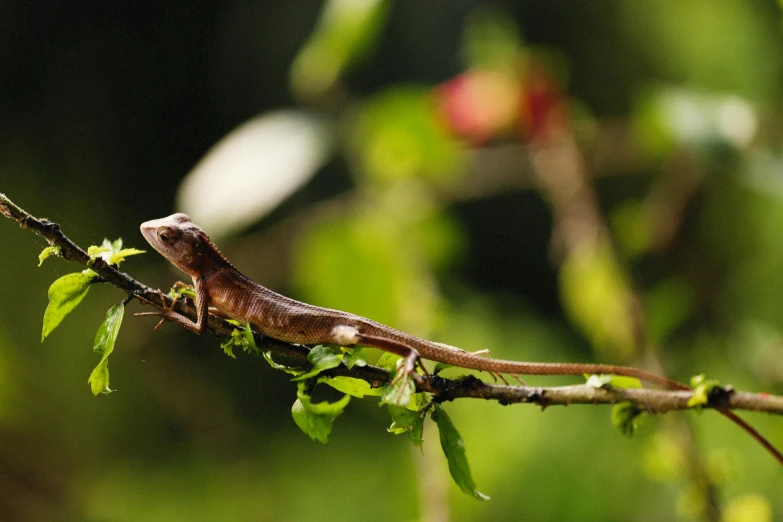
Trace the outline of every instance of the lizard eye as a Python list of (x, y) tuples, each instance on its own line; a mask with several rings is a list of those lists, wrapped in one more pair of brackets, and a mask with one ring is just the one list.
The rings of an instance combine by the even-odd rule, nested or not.
[(158, 230), (158, 236), (163, 243), (168, 243), (177, 237), (173, 230), (169, 227), (164, 227)]

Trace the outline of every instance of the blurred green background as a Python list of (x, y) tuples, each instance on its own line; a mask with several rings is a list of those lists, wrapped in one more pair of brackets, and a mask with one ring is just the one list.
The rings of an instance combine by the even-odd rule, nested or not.
[[(552, 2), (414, 1), (26, 2), (7, 0), (0, 17), (0, 190), (25, 209), (58, 222), (83, 247), (121, 236), (129, 247), (146, 248), (137, 226), (146, 220), (185, 210), (208, 231), (236, 266), (266, 286), (312, 303), (352, 311), (432, 339), (510, 359), (607, 362), (640, 365), (683, 381), (700, 372), (741, 389), (783, 394), (783, 240), (783, 23), (780, 4), (771, 0)], [(354, 400), (323, 447), (300, 432), (289, 415), (296, 391), (288, 376), (247, 355), (226, 358), (214, 338), (199, 338), (169, 325), (153, 333), (154, 321), (126, 316), (111, 363), (113, 395), (92, 397), (86, 380), (97, 359), (90, 346), (107, 308), (124, 298), (115, 288), (97, 287), (42, 345), (39, 334), (50, 282), (81, 267), (54, 258), (35, 268), (44, 242), (3, 218), (0, 228), (0, 520), (511, 520), (766, 521), (783, 518), (783, 480), (778, 466), (750, 437), (712, 412), (649, 417), (636, 437), (625, 438), (612, 426), (606, 407), (537, 408), (462, 400), (445, 406), (464, 438), (476, 482), (493, 500), (479, 503), (451, 483), (433, 425), (426, 425), (424, 456), (403, 437), (386, 434), (389, 417), (372, 399)], [(165, 289), (182, 276), (155, 252), (126, 260), (123, 269), (147, 284)], [(743, 414), (776, 445), (783, 446), (783, 419)], [(530, 384), (568, 383), (575, 379), (529, 378)]]

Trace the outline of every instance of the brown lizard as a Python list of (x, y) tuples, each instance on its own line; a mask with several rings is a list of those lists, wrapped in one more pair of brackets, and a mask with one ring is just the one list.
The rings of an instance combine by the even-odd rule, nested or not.
[[(204, 231), (185, 214), (178, 213), (167, 217), (143, 223), (140, 228), (146, 240), (169, 261), (192, 278), (196, 297), (197, 319), (196, 323), (170, 309), (136, 314), (142, 316), (157, 316), (176, 323), (198, 334), (206, 333), (211, 304), (215, 313), (252, 325), (264, 335), (287, 342), (309, 345), (321, 344), (347, 347), (364, 346), (377, 348), (403, 356), (405, 361), (392, 384), (409, 377), (420, 378), (414, 371), (417, 362), (425, 373), (421, 358), (465, 368), (488, 372), (493, 375), (562, 375), (609, 374), (631, 377), (676, 390), (692, 390), (689, 386), (636, 368), (604, 364), (520, 362), (487, 358), (444, 344), (425, 340), (357, 315), (303, 303), (276, 293), (255, 282), (238, 271), (214, 245)], [(783, 455), (752, 427), (730, 410), (715, 408), (755, 439), (783, 465)]]
[(206, 332), (210, 306), (219, 314), (243, 323), (249, 323), (264, 335), (283, 341), (307, 345), (321, 344), (346, 347), (363, 346), (381, 349), (405, 357), (398, 380), (415, 374), (414, 369), (421, 358), (464, 368), (488, 372), (492, 375), (564, 375), (609, 374), (632, 377), (672, 389), (687, 390), (688, 386), (636, 368), (604, 364), (519, 362), (488, 358), (448, 345), (425, 340), (357, 315), (303, 303), (276, 293), (245, 276), (231, 264), (206, 235), (186, 214), (180, 213), (143, 223), (140, 228), (146, 240), (169, 261), (192, 278), (196, 296), (197, 319), (196, 323), (172, 310), (135, 314), (146, 316), (158, 316), (178, 324), (198, 334)]

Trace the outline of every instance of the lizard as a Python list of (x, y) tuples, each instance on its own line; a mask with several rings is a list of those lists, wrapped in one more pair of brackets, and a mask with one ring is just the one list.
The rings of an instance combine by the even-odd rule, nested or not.
[(170, 308), (162, 311), (137, 313), (136, 316), (158, 316), (198, 334), (206, 333), (209, 312), (252, 325), (262, 334), (282, 341), (312, 346), (321, 344), (346, 347), (365, 346), (393, 353), (403, 357), (403, 364), (394, 381), (417, 375), (415, 369), (417, 364), (426, 373), (421, 358), (463, 368), (488, 372), (491, 376), (507, 374), (517, 377), (521, 375), (566, 375), (609, 374), (635, 378), (671, 389), (690, 390), (688, 386), (637, 368), (606, 364), (580, 363), (522, 362), (489, 358), (448, 345), (423, 339), (358, 315), (304, 303), (277, 293), (250, 279), (233, 266), (202, 229), (182, 212), (167, 217), (143, 222), (139, 229), (150, 245), (180, 270), (193, 279), (197, 317), (196, 323)]
[[(174, 311), (172, 305), (164, 310), (134, 314), (138, 316), (156, 316), (162, 318), (155, 329), (168, 320), (198, 334), (206, 333), (210, 313), (250, 324), (262, 334), (282, 341), (304, 345), (327, 345), (347, 347), (366, 346), (403, 356), (403, 363), (392, 383), (407, 382), (408, 377), (421, 378), (415, 371), (417, 363), (427, 376), (427, 371), (421, 362), (422, 358), (462, 368), (488, 372), (492, 376), (505, 374), (518, 375), (566, 375), (609, 374), (635, 378), (673, 390), (693, 390), (689, 386), (637, 368), (609, 364), (587, 363), (524, 362), (488, 358), (448, 345), (423, 339), (358, 315), (304, 303), (277, 293), (250, 279), (233, 266), (202, 229), (183, 213), (175, 213), (170, 216), (145, 222), (140, 225), (141, 233), (151, 246), (176, 267), (192, 278), (197, 312), (196, 322)], [(783, 455), (765, 438), (731, 410), (718, 407), (717, 411), (739, 426), (764, 447), (782, 465)]]

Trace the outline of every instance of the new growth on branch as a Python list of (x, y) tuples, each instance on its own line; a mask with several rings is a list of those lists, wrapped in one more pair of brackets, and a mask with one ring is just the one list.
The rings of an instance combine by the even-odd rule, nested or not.
[[(634, 378), (591, 375), (584, 384), (550, 387), (488, 383), (474, 376), (443, 378), (436, 372), (431, 375), (421, 366), (421, 374), (415, 371), (414, 364), (419, 364), (418, 355), (404, 359), (390, 353), (384, 355), (377, 366), (367, 364), (360, 349), (341, 348), (338, 343), (298, 341), (308, 345), (282, 341), (255, 331), (251, 321), (226, 320), (205, 312), (206, 304), (197, 295), (205, 290), (196, 283), (195, 293), (188, 288), (178, 288), (166, 296), (119, 270), (118, 266), (126, 257), (143, 252), (133, 248), (124, 248), (120, 240), (84, 249), (69, 239), (56, 222), (35, 218), (0, 193), (0, 213), (47, 240), (50, 246), (41, 253), (40, 262), (53, 255), (85, 266), (86, 270), (60, 277), (49, 289), (50, 305), (45, 314), (42, 337), (46, 337), (85, 296), (94, 283), (107, 283), (118, 288), (125, 294), (122, 300), (110, 309), (96, 337), (94, 349), (102, 356), (88, 381), (94, 394), (110, 392), (108, 362), (123, 319), (124, 306), (133, 299), (155, 306), (160, 311), (150, 314), (190, 325), (210, 332), (223, 341), (221, 346), (229, 356), (234, 357), (233, 348), (238, 347), (251, 354), (262, 355), (276, 368), (291, 373), (298, 384), (297, 399), (292, 410), (295, 423), (314, 439), (325, 443), (334, 420), (344, 409), (351, 397), (378, 396), (388, 405), (394, 422), (390, 431), (407, 434), (415, 444), (420, 444), (423, 418), (429, 413), (439, 426), (442, 447), (449, 461), (464, 471), (451, 472), (460, 489), (480, 499), (488, 498), (477, 490), (470, 476), (460, 436), (440, 404), (462, 398), (494, 400), (502, 404), (527, 403), (542, 407), (577, 404), (615, 404), (612, 419), (624, 433), (632, 433), (642, 414), (662, 414), (673, 410), (716, 409), (738, 424), (755, 438), (783, 465), (783, 455), (730, 410), (748, 410), (783, 415), (783, 396), (739, 391), (699, 376), (692, 380), (693, 390), (681, 384), (678, 389), (644, 389)], [(312, 403), (310, 394), (317, 383), (327, 383), (345, 394), (343, 400), (332, 403)], [(385, 345), (375, 337), (348, 339), (345, 344), (371, 346), (404, 355), (397, 347)], [(627, 375), (646, 375), (644, 371), (623, 367), (609, 367), (619, 369)], [(282, 365), (272, 360), (272, 355), (284, 357), (291, 364)], [(541, 363), (512, 363), (522, 367)], [(494, 377), (498, 370), (486, 370)], [(439, 355), (436, 342), (433, 354)], [(195, 303), (204, 305), (200, 312)]]

